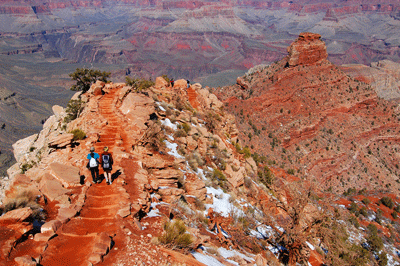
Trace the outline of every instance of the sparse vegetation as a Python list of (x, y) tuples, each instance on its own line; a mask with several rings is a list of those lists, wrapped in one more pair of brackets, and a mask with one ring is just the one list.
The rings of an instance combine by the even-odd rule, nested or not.
[(83, 130), (79, 129), (75, 129), (70, 132), (73, 134), (73, 141), (82, 140), (86, 137), (86, 134)]
[(83, 68), (77, 68), (73, 73), (69, 74), (72, 80), (76, 81), (76, 84), (71, 87), (70, 89), (74, 91), (83, 91), (83, 93), (87, 92), (90, 88), (91, 84), (95, 83), (98, 80), (105, 82), (108, 82), (108, 79), (111, 73), (103, 71)]
[(8, 200), (4, 205), (2, 210), (1, 208), (0, 210), (0, 214), (8, 212), (12, 210), (28, 207), (33, 211), (32, 217), (30, 218), (42, 221), (44, 221), (46, 217), (45, 211), (44, 213), (42, 206), (38, 203), (38, 199), (37, 195), (33, 193), (34, 192), (28, 190), (24, 190)]
[(149, 88), (155, 84), (151, 79), (149, 80), (148, 80), (141, 78), (134, 78), (126, 77), (126, 85), (130, 86), (136, 89), (137, 92), (140, 92), (144, 90)]
[(189, 248), (193, 241), (191, 235), (187, 233), (186, 232), (186, 227), (183, 221), (181, 220), (173, 220), (173, 221), (165, 223), (164, 228), (164, 232), (158, 239), (161, 243), (173, 249), (184, 249)]
[(386, 197), (382, 197), (380, 200), (380, 203), (387, 207), (391, 209), (394, 208), (394, 204), (393, 200), (389, 197), (385, 196)]
[(67, 123), (68, 123), (74, 120), (78, 117), (80, 113), (83, 109), (83, 102), (79, 99), (77, 100), (70, 100), (66, 108), (66, 117), (64, 118), (64, 122)]
[(265, 166), (261, 168), (260, 169), (257, 174), (258, 174), (259, 180), (259, 181), (267, 187), (269, 187), (273, 184), (274, 178), (272, 173), (270, 169), (266, 166)]
[(23, 174), (35, 165), (32, 163), (27, 163), (29, 162), (25, 163), (20, 166), (21, 172)]

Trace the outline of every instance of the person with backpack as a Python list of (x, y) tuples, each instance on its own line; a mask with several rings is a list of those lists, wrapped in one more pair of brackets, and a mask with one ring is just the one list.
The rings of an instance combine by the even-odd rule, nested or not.
[(104, 175), (107, 183), (110, 185), (112, 184), (112, 178), (111, 173), (113, 162), (112, 154), (107, 150), (109, 150), (108, 147), (104, 147), (104, 151), (101, 155), (100, 158), (100, 162), (104, 171)]
[(100, 158), (99, 154), (94, 152), (95, 150), (94, 146), (90, 148), (90, 152), (87, 156), (87, 158), (89, 161), (87, 165), (88, 168), (90, 169), (93, 181), (91, 182), (96, 183), (100, 183), (99, 174), (99, 170), (98, 166), (99, 164), (98, 159)]

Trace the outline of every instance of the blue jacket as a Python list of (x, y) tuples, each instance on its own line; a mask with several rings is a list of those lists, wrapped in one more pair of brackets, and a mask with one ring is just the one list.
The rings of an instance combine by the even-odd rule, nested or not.
[[(95, 152), (94, 153), (94, 157), (97, 161), (100, 157), (99, 154)], [(89, 159), (92, 158), (91, 154), (90, 152), (87, 156), (87, 159), (91, 160)]]

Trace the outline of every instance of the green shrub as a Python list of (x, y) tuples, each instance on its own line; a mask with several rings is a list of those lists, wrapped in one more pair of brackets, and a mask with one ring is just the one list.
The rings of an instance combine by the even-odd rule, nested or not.
[(32, 217), (33, 219), (37, 219), (41, 221), (44, 221), (46, 217), (45, 213), (42, 208), (42, 207), (37, 201), (37, 195), (33, 193), (34, 192), (28, 190), (24, 190), (17, 194), (15, 197), (11, 198), (4, 204), (3, 211), (5, 213), (12, 210), (28, 207), (32, 209), (33, 212)]
[(189, 248), (193, 241), (191, 235), (187, 233), (186, 232), (186, 226), (185, 226), (183, 221), (181, 220), (174, 220), (171, 222), (167, 222), (164, 226), (164, 233), (160, 236), (158, 238), (159, 241), (163, 244), (173, 249), (179, 248), (180, 249), (185, 248)]
[(357, 218), (355, 216), (351, 216), (349, 219), (349, 221), (355, 228), (359, 228), (360, 226), (360, 225)]
[(380, 199), (380, 203), (381, 203), (387, 207), (391, 209), (394, 208), (394, 204), (393, 200), (389, 197), (384, 197)]
[(359, 211), (361, 215), (363, 215), (365, 217), (369, 216), (368, 215), (366, 207), (363, 206)]
[(73, 135), (73, 141), (82, 140), (86, 137), (86, 133), (80, 129), (75, 129), (72, 131), (71, 132)]
[(364, 198), (363, 200), (362, 198), (362, 202), (366, 205), (367, 205), (371, 202), (370, 201), (368, 198)]
[(108, 79), (111, 73), (103, 71), (95, 70), (83, 68), (78, 68), (72, 73), (68, 75), (72, 78), (71, 79), (76, 81), (76, 84), (71, 87), (70, 89), (74, 91), (80, 91), (87, 92), (90, 88), (91, 84), (95, 83), (98, 80), (105, 82), (108, 82), (107, 78)]
[(187, 133), (190, 131), (191, 127), (188, 123), (183, 123), (182, 125), (182, 129)]
[(35, 165), (31, 164), (33, 163), (26, 163), (22, 164), (20, 168), (22, 173), (23, 174)]
[(397, 219), (398, 217), (398, 213), (395, 211), (394, 210), (391, 214), (391, 216), (394, 218), (392, 219)]
[(165, 74), (161, 76), (163, 79), (169, 83), (170, 83), (170, 78)]
[(378, 255), (377, 262), (378, 260), (378, 265), (381, 266), (386, 266), (388, 262), (387, 254), (384, 252), (380, 252)]
[(187, 133), (182, 129), (177, 129), (179, 130), (175, 131), (174, 136), (174, 138), (185, 137), (187, 137)]
[(126, 84), (136, 89), (137, 92), (140, 92), (144, 90), (149, 88), (155, 84), (151, 79), (149, 80), (148, 80), (141, 78), (132, 78), (126, 77)]
[(83, 103), (80, 99), (78, 100), (70, 100), (66, 108), (66, 114), (67, 114), (63, 121), (66, 123), (68, 123), (74, 120), (78, 117), (80, 113), (83, 109)]
[(251, 152), (248, 146), (247, 146), (243, 148), (242, 153), (244, 154), (244, 158), (250, 158), (251, 156)]
[(266, 166), (265, 166), (259, 170), (257, 174), (258, 174), (259, 180), (262, 183), (267, 187), (269, 187), (273, 184), (274, 178), (272, 173), (270, 169)]
[(356, 203), (355, 202), (351, 202), (350, 207), (349, 205), (348, 209), (350, 212), (355, 213), (358, 211), (358, 207)]
[(295, 170), (291, 168), (287, 170), (287, 173), (291, 175), (294, 175), (295, 174)]

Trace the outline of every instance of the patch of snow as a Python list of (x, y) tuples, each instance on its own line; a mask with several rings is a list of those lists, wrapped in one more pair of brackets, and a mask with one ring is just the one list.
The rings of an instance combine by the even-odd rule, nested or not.
[(173, 141), (174, 139), (175, 138), (171, 135), (167, 135), (167, 137)]
[(368, 221), (373, 221), (377, 218), (376, 217), (375, 215), (370, 215), (366, 218), (370, 220)]
[(206, 179), (205, 175), (204, 174), (204, 170), (200, 168), (198, 168), (196, 174), (204, 180)]
[(274, 229), (270, 226), (264, 225), (259, 225), (261, 226), (257, 226), (256, 229), (257, 230), (256, 232), (261, 235), (263, 239), (265, 239), (273, 236), (275, 233)]
[(160, 110), (165, 112), (166, 111), (159, 103), (158, 106)]
[(159, 217), (161, 216), (158, 209), (157, 208), (153, 208), (148, 214), (147, 212), (147, 217)]
[[(394, 247), (390, 245), (386, 245), (386, 244), (384, 245), (386, 250), (389, 251), (390, 251), (390, 253), (388, 252), (387, 255), (388, 262), (387, 265), (391, 265), (396, 266), (400, 265), (400, 263), (399, 262), (395, 260), (394, 256), (397, 256), (397, 259), (400, 255), (400, 251)], [(390, 254), (391, 252), (393, 254)]]
[(250, 257), (236, 250), (228, 250), (222, 247), (221, 246), (218, 250), (219, 254), (226, 259), (237, 255), (246, 260), (250, 262), (250, 261), (254, 261), (253, 258)]
[(168, 152), (167, 153), (179, 159), (184, 159), (184, 157), (180, 155), (177, 151), (178, 144), (174, 143), (170, 143), (169, 141), (165, 140), (163, 141), (166, 143), (166, 147), (171, 150)]
[(166, 119), (161, 121), (161, 124), (165, 126), (169, 127), (174, 130), (176, 131), (177, 129), (177, 125), (173, 124), (167, 117)]
[(220, 213), (223, 217), (228, 217), (230, 213), (234, 213), (238, 215), (243, 215), (243, 212), (233, 205), (233, 204), (229, 202), (230, 196), (229, 194), (222, 192), (224, 191), (220, 188), (216, 189), (211, 187), (206, 187), (207, 191), (208, 194), (212, 194), (213, 196), (213, 204), (206, 204), (206, 209), (204, 213), (207, 214), (209, 208), (212, 208), (215, 212)]
[(283, 233), (284, 232), (285, 232), (284, 228), (277, 226), (276, 227), (279, 231)]
[(218, 260), (213, 257), (196, 252), (191, 252), (192, 256), (198, 261), (208, 266), (224, 266), (224, 264), (220, 263)]
[(306, 242), (306, 243), (309, 247), (311, 250), (315, 250), (315, 248), (312, 244), (307, 241)]
[(264, 239), (264, 236), (259, 232), (255, 230), (250, 230), (250, 235), (254, 236), (258, 239)]

